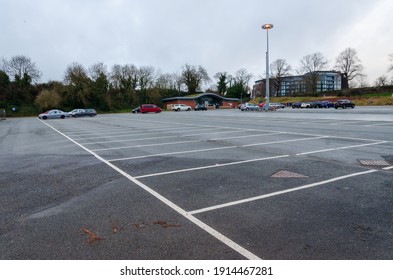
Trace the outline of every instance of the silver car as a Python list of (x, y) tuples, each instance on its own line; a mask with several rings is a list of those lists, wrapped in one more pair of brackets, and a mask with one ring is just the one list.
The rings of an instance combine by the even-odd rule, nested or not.
[(46, 112), (39, 114), (38, 118), (46, 120), (47, 119), (55, 119), (59, 118), (63, 119), (67, 117), (69, 117), (69, 113), (61, 111), (62, 110), (55, 109), (53, 109)]
[(175, 111), (190, 111), (192, 108), (190, 106), (183, 104), (176, 104), (172, 105), (172, 110)]
[(73, 110), (69, 112), (69, 116), (71, 117), (75, 117), (78, 113), (81, 113), (85, 110), (83, 109), (73, 109)]

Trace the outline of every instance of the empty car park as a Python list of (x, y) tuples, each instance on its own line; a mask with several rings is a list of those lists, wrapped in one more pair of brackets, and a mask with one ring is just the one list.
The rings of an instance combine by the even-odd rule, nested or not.
[(357, 107), (356, 110), (290, 110), (244, 113), (239, 110), (209, 110), (203, 114), (193, 111), (181, 116), (173, 111), (159, 114), (113, 114), (92, 118), (41, 121), (36, 118), (11, 119), (0, 123), (1, 179), (1, 222), (0, 258), (5, 259), (360, 259), (393, 259), (393, 203), (393, 107)]

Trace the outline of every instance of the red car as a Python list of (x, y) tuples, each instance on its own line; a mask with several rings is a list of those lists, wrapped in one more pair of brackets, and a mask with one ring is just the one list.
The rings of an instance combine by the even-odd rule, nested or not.
[(160, 113), (162, 111), (161, 108), (160, 108), (154, 104), (142, 104), (142, 105), (132, 111), (134, 113)]

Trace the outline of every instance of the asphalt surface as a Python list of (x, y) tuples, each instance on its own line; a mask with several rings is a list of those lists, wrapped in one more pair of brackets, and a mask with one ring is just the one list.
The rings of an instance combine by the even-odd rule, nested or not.
[(202, 259), (281, 259), (285, 260), (344, 259), (393, 259), (393, 107), (361, 107), (343, 110), (327, 109), (285, 109), (272, 112), (242, 112), (238, 110), (210, 110), (206, 112), (165, 112), (158, 114), (111, 114), (94, 117), (42, 121), (36, 118), (12, 118), (0, 122), (0, 259)]

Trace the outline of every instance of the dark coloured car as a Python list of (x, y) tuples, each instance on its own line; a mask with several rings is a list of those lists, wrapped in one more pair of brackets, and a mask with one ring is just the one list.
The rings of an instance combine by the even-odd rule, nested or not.
[(337, 100), (334, 105), (335, 109), (341, 108), (345, 109), (346, 108), (354, 108), (355, 106), (355, 105), (352, 101), (348, 100)]
[(301, 106), (302, 102), (296, 102), (292, 104), (292, 108), (301, 108)]
[(311, 105), (310, 108), (327, 108), (334, 107), (334, 103), (329, 101), (313, 101), (315, 102), (311, 102), (310, 105)]
[(196, 106), (194, 108), (195, 111), (206, 111), (207, 109), (207, 107), (201, 104), (196, 104)]
[(136, 114), (134, 113), (140, 113), (140, 107), (137, 107), (133, 109), (132, 112), (132, 113)]
[(325, 108), (330, 108), (334, 107), (334, 103), (330, 101), (322, 101), (322, 107)]
[[(71, 114), (71, 113), (69, 114), (73, 117), (85, 117), (90, 116), (88, 117), (93, 117), (97, 115), (97, 113), (95, 109), (75, 109), (79, 111), (77, 111)], [(75, 110), (71, 111), (72, 112)]]

